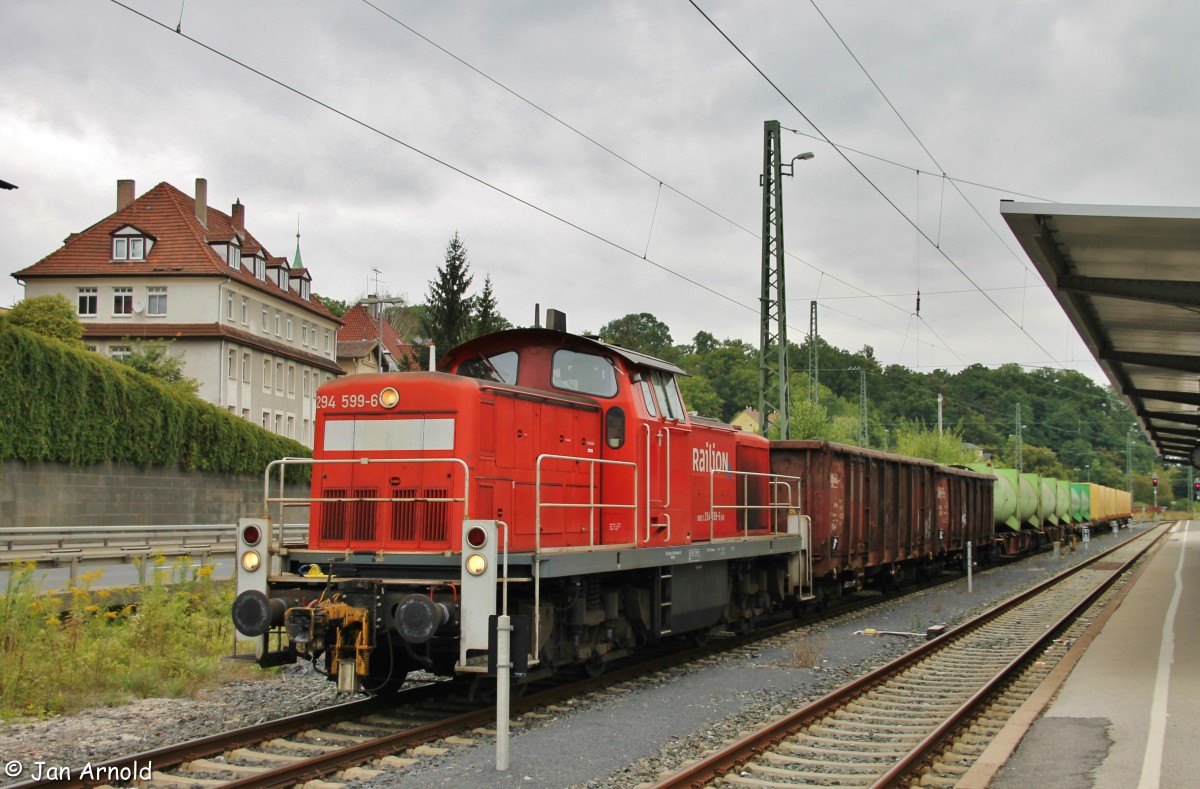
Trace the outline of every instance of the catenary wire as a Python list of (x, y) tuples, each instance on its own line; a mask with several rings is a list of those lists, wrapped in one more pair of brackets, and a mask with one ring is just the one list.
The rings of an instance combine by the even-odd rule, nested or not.
[[(817, 132), (828, 144), (832, 144), (828, 137), (820, 129), (795, 103), (724, 31), (694, 0), (688, 1), (697, 11), (797, 114)], [(1056, 364), (1060, 364), (1048, 350), (979, 286), (974, 280), (944, 249), (935, 246), (939, 254), (1031, 342), (1049, 359)], [(933, 246), (933, 241), (897, 204), (844, 153), (837, 151), (843, 160), (906, 222)]]

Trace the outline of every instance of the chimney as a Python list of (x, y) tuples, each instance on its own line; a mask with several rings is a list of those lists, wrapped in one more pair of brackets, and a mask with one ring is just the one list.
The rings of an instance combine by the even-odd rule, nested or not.
[(201, 225), (207, 228), (207, 181), (203, 178), (197, 178), (195, 182), (195, 210), (196, 216)]
[(134, 201), (135, 183), (133, 179), (122, 179), (117, 181), (117, 212), (123, 209)]
[(231, 219), (233, 228), (239, 235), (244, 234), (245, 229), (244, 224), (244, 205), (240, 203), (240, 198), (232, 205), (231, 214)]

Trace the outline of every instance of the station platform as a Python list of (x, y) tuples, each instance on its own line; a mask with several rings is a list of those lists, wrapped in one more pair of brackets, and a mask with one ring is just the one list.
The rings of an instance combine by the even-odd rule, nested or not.
[(1182, 521), (1171, 524), (1134, 524), (1142, 540), (1165, 529), (1167, 533), (1134, 577), (1071, 649), (1053, 673), (957, 786), (966, 789), (1023, 789), (1050, 786), (1060, 789), (1170, 789), (1200, 786), (1200, 596), (1200, 521)]

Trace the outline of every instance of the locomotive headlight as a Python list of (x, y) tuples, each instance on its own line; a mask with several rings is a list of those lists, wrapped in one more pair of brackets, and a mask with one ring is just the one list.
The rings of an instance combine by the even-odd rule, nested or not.
[(400, 398), (397, 390), (391, 387), (387, 387), (380, 392), (379, 401), (382, 406), (389, 409), (395, 407), (398, 403)]
[(255, 572), (261, 565), (261, 555), (256, 551), (246, 551), (241, 558), (241, 567), (248, 572)]
[(486, 572), (487, 568), (487, 560), (485, 556), (479, 553), (475, 553), (468, 556), (465, 563), (465, 567), (468, 573), (474, 576), (479, 576)]

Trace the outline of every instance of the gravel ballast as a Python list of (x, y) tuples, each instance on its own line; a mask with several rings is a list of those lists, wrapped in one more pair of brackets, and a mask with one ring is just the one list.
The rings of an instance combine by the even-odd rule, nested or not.
[[(841, 618), (678, 672), (650, 677), (525, 718), (512, 727), (509, 771), (496, 772), (494, 738), (478, 737), (475, 745), (453, 745), (443, 757), (353, 785), (361, 787), (587, 787), (591, 789), (623, 789), (656, 780), (659, 774), (755, 727), (771, 717), (785, 714), (919, 645), (923, 636), (865, 635), (864, 630), (921, 633), (935, 623), (953, 626), (1069, 566), (1113, 545), (1113, 538), (1105, 534), (1058, 559), (1049, 553), (975, 574), (973, 592), (968, 593), (966, 578), (885, 603), (866, 613)], [(20, 761), (27, 779), (36, 761), (48, 766), (78, 767), (344, 701), (308, 665), (296, 665), (266, 680), (230, 683), (190, 699), (154, 699), (42, 721), (8, 724), (0, 730), (0, 756), (5, 764)], [(1121, 532), (1120, 539), (1145, 531), (1142, 525)], [(17, 779), (6, 772), (6, 783)]]

